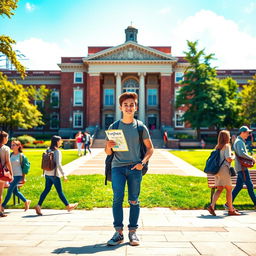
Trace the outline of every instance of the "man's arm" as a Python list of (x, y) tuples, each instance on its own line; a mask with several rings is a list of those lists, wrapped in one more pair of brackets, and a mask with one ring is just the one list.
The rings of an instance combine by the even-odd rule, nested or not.
[(153, 145), (151, 139), (147, 138), (148, 139), (144, 139), (143, 142), (146, 147), (147, 150), (145, 155), (141, 162), (141, 163), (136, 164), (132, 169), (133, 171), (133, 169), (142, 170), (143, 168), (143, 167), (142, 163), (146, 164), (145, 163), (149, 160), (152, 155), (154, 150)]
[(238, 156), (248, 159), (252, 160), (253, 158), (252, 156), (248, 155), (245, 145), (242, 141), (238, 141), (236, 144), (235, 148), (235, 152), (239, 155)]
[(107, 155), (111, 155), (113, 153), (112, 148), (117, 144), (112, 140), (106, 140), (105, 152)]

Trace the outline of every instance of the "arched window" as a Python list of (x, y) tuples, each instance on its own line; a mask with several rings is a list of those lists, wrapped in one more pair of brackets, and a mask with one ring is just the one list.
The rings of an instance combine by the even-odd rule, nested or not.
[(136, 92), (139, 96), (139, 85), (138, 81), (137, 81), (134, 79), (128, 79), (124, 81), (123, 86), (123, 92)]

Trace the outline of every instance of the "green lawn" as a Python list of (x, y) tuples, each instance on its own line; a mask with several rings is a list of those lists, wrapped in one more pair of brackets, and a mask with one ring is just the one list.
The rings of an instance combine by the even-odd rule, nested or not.
[(199, 169), (203, 171), (205, 166), (205, 163), (210, 154), (212, 150), (196, 150), (190, 149), (192, 150), (184, 150), (174, 151), (176, 150), (169, 151), (173, 154), (181, 158), (185, 161), (189, 163)]
[[(172, 209), (203, 209), (209, 203), (210, 195), (210, 190), (207, 186), (207, 182), (206, 178), (196, 177), (188, 177), (172, 175), (154, 175), (147, 174), (143, 178), (140, 200), (142, 207), (168, 207)], [(97, 207), (111, 207), (112, 201), (112, 192), (110, 181), (106, 187), (104, 184), (104, 175), (82, 175), (80, 176), (70, 175), (68, 182), (63, 182), (63, 188), (67, 198), (70, 203), (79, 202), (79, 209), (91, 209)], [(26, 150), (25, 153), (31, 161), (32, 168), (27, 176), (27, 181), (21, 190), (28, 199), (32, 200), (31, 208), (37, 204), (40, 195), (44, 188), (45, 181), (40, 168), (41, 157), (43, 150)], [(60, 202), (54, 187), (47, 197), (42, 208), (64, 209), (64, 205)], [(182, 154), (189, 155), (194, 159), (196, 164), (203, 166), (203, 161), (211, 151), (197, 151), (191, 150), (189, 151), (176, 151), (175, 155)], [(236, 199), (235, 204), (239, 209), (252, 209), (252, 203), (248, 195), (246, 190), (242, 190)], [(63, 150), (63, 165), (73, 159), (77, 158), (77, 151)], [(226, 201), (224, 192), (219, 201), (217, 208), (222, 209), (222, 204)], [(12, 206), (12, 200), (10, 200), (8, 205), (12, 208), (23, 208), (23, 204)], [(127, 207), (128, 205), (126, 196), (124, 206)]]

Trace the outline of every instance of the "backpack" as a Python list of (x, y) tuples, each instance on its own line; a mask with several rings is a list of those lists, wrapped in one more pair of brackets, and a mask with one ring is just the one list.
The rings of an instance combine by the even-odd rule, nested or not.
[(224, 163), (225, 159), (223, 160), (221, 164), (219, 164), (220, 160), (220, 151), (221, 150), (217, 149), (213, 151), (212, 151), (206, 162), (206, 167), (205, 165), (204, 171), (205, 173), (214, 175), (218, 173), (221, 166)]
[(45, 171), (50, 171), (55, 170), (55, 174), (56, 172), (56, 162), (54, 160), (54, 152), (49, 150), (48, 150), (42, 154), (41, 170), (42, 168)]
[[(28, 174), (28, 173), (30, 169), (30, 163), (27, 158), (23, 153), (20, 153), (20, 163), (23, 175), (24, 174)], [(14, 155), (13, 154), (13, 152), (12, 152), (10, 156)]]
[[(143, 142), (143, 124), (141, 121), (137, 120), (137, 129), (139, 134), (140, 148), (140, 155), (141, 159), (143, 159), (145, 155), (147, 150), (145, 145)], [(105, 160), (105, 185), (107, 185), (107, 181), (111, 181), (112, 159), (113, 161), (114, 155), (114, 151), (111, 155), (107, 155), (107, 156)], [(148, 170), (148, 163), (147, 161), (142, 170), (142, 175), (145, 175)], [(112, 129), (118, 129), (120, 121), (119, 119), (118, 121), (114, 122), (112, 126)]]

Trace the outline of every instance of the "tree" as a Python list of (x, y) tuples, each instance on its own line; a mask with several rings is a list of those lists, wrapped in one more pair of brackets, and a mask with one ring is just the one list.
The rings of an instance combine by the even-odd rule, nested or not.
[(239, 89), (237, 82), (233, 79), (229, 77), (222, 80), (220, 80), (220, 85), (224, 90), (224, 96), (223, 96), (225, 100), (224, 103), (225, 104), (224, 109), (225, 117), (222, 124), (220, 126), (225, 127), (230, 130), (230, 129), (239, 127), (243, 124), (244, 120), (244, 116), (242, 113), (242, 99), (241, 94), (238, 89)]
[[(15, 82), (8, 81), (7, 76), (4, 76), (0, 71), (0, 93), (1, 97), (0, 106), (0, 127), (5, 130), (10, 132), (11, 135), (13, 129), (18, 127), (26, 129), (34, 127), (40, 125), (44, 124), (42, 118), (42, 114), (37, 107), (31, 103), (35, 100), (44, 100), (48, 92), (44, 85), (37, 89), (36, 87), (30, 86), (25, 88), (21, 85)], [(15, 41), (8, 36), (4, 35), (0, 35), (0, 52), (4, 54), (16, 68), (20, 73), (22, 78), (26, 77), (25, 76), (25, 68), (18, 60), (15, 52), (12, 47), (12, 44), (15, 44)], [(9, 19), (14, 14), (13, 12), (17, 7), (18, 0), (0, 0), (0, 15), (5, 17), (6, 15)]]
[[(23, 78), (25, 77), (25, 68), (18, 60), (15, 52), (12, 47), (12, 44), (15, 44), (16, 42), (8, 36), (4, 35), (0, 35), (0, 52), (7, 56), (7, 57), (10, 61), (20, 73)], [(0, 15), (5, 17), (6, 15), (9, 19), (15, 13), (11, 12), (17, 8), (17, 6), (18, 0), (1, 0), (0, 3)]]
[(18, 84), (14, 81), (13, 83), (7, 80), (6, 76), (5, 76), (0, 73), (0, 93), (1, 97), (0, 106), (1, 111), (0, 114), (0, 126), (4, 130), (12, 132), (13, 128), (17, 128), (18, 127), (26, 129), (36, 126), (44, 124), (42, 120), (42, 115), (37, 106), (31, 103), (34, 100), (43, 100), (49, 91), (42, 85), (38, 90), (32, 86), (25, 88), (22, 85)]
[(249, 80), (248, 83), (250, 84), (242, 86), (244, 87), (241, 93), (242, 95), (242, 115), (244, 116), (246, 124), (256, 124), (256, 75), (254, 75), (252, 80)]
[(183, 116), (184, 121), (188, 121), (193, 129), (194, 127), (197, 131), (198, 140), (200, 138), (200, 127), (220, 126), (225, 118), (224, 109), (224, 101), (223, 96), (225, 95), (223, 86), (221, 88), (219, 81), (216, 77), (216, 70), (210, 66), (210, 62), (213, 58), (214, 54), (205, 55), (204, 50), (197, 51), (197, 46), (198, 42), (187, 41), (189, 51), (185, 53), (185, 57), (190, 65), (185, 72), (184, 79), (181, 83), (183, 86), (180, 90), (176, 100), (176, 107), (185, 106), (186, 110)]

